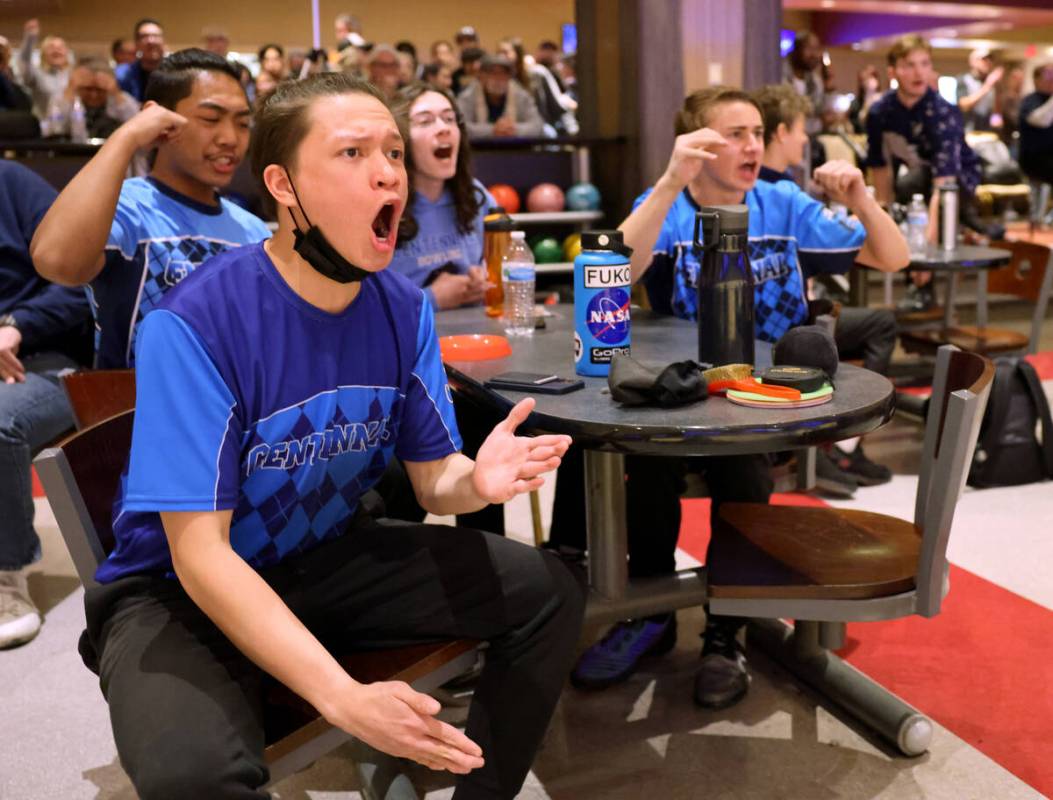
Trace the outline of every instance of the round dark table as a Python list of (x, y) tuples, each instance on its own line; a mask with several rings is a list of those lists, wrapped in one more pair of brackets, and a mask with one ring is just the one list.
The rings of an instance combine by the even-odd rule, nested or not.
[[(876, 429), (892, 416), (895, 401), (892, 384), (882, 375), (843, 363), (835, 379), (836, 390), (831, 403), (800, 409), (757, 409), (735, 405), (720, 396), (672, 409), (622, 406), (610, 397), (606, 378), (582, 377), (586, 388), (564, 395), (535, 394), (537, 405), (527, 424), (530, 430), (569, 434), (580, 444), (592, 450), (621, 453), (661, 455), (725, 455), (759, 453), (800, 448), (856, 436)], [(497, 360), (447, 363), (448, 377), (457, 391), (499, 411), (506, 411), (530, 392), (487, 389), (484, 384), (489, 377), (508, 371), (555, 373), (562, 378), (576, 378), (573, 359), (573, 307), (561, 304), (532, 337), (510, 338), (513, 354)], [(657, 366), (697, 357), (697, 334), (695, 324), (667, 316), (634, 309), (632, 320), (632, 356), (640, 362)], [(480, 307), (437, 313), (437, 334), (504, 333), (500, 321), (488, 318)]]
[(954, 305), (959, 275), (966, 272), (977, 272), (977, 326), (986, 328), (988, 316), (987, 270), (1003, 267), (1009, 264), (1012, 255), (1010, 251), (995, 247), (968, 245), (959, 245), (955, 249), (947, 251), (936, 245), (929, 245), (923, 254), (911, 254), (911, 261), (906, 270), (915, 271), (944, 272), (948, 276), (944, 304), (944, 327), (949, 329), (954, 323)]

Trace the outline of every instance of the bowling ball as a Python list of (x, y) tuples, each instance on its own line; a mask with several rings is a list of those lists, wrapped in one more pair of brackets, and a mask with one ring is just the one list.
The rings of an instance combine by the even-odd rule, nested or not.
[(562, 248), (564, 261), (568, 262), (572, 262), (581, 251), (581, 234), (576, 232), (571, 234), (564, 239)]
[(487, 188), (498, 205), (504, 208), (507, 213), (511, 214), (519, 211), (521, 204), (520, 197), (516, 191), (512, 186), (505, 184), (495, 184)]
[(533, 187), (527, 195), (526, 204), (527, 210), (531, 212), (558, 212), (564, 209), (565, 200), (563, 191), (556, 184), (542, 183)]
[(590, 183), (583, 182), (572, 185), (566, 193), (566, 204), (568, 209), (577, 211), (592, 210), (598, 210), (601, 203), (601, 197), (598, 189)]
[(557, 239), (553, 237), (545, 237), (540, 240), (534, 245), (533, 250), (536, 263), (542, 264), (547, 263), (559, 263), (563, 261), (563, 249)]

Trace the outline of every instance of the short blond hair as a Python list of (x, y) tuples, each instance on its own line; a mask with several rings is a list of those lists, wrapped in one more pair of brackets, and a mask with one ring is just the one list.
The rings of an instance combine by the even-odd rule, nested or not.
[(682, 108), (677, 112), (674, 123), (675, 135), (682, 135), (708, 126), (712, 119), (712, 113), (718, 106), (735, 102), (741, 102), (754, 106), (763, 118), (763, 112), (754, 98), (743, 90), (728, 86), (717, 85), (693, 92), (685, 98)]
[(924, 50), (931, 58), (932, 54), (932, 48), (928, 41), (922, 37), (916, 34), (908, 34), (897, 39), (888, 53), (887, 58), (889, 67), (894, 67), (899, 60), (906, 57), (912, 52), (916, 50)]
[(774, 84), (761, 87), (751, 94), (760, 109), (764, 126), (764, 142), (766, 147), (771, 141), (780, 123), (790, 128), (799, 115), (806, 117), (814, 110), (810, 99), (797, 93), (790, 84)]

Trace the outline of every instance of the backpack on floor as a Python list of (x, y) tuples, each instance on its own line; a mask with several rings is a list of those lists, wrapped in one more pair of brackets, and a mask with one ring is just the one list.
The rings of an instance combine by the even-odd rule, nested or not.
[(996, 372), (968, 478), (968, 484), (978, 488), (1026, 484), (1053, 477), (1053, 422), (1048, 402), (1034, 367), (1022, 357), (1000, 357), (995, 360)]

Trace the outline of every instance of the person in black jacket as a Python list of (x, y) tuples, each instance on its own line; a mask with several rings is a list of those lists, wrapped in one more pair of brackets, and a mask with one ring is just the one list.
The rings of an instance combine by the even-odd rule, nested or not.
[(17, 163), (4, 160), (0, 161), (0, 649), (29, 641), (40, 630), (41, 616), (27, 594), (24, 568), (40, 558), (40, 543), (33, 527), (33, 505), (29, 466), (33, 453), (73, 426), (72, 412), (58, 377), (78, 366), (78, 361), (90, 356), (90, 310), (84, 290), (66, 288), (47, 282), (35, 272), (28, 247), (36, 227), (56, 197), (56, 191), (33, 171)]

